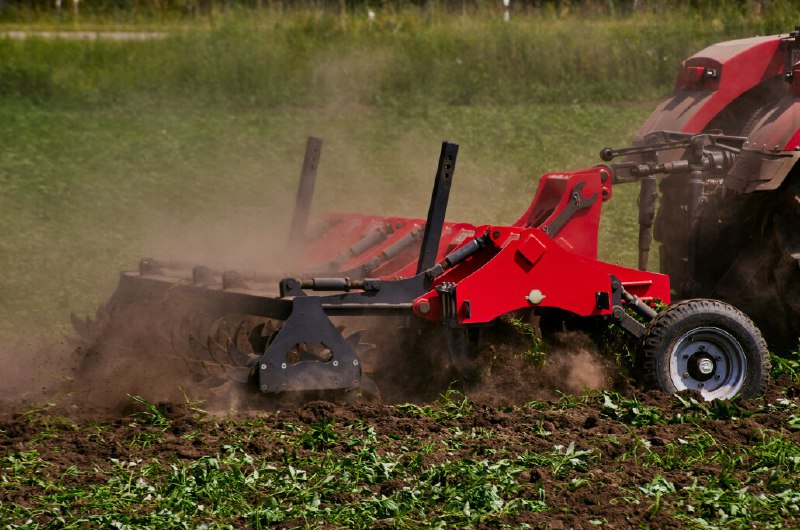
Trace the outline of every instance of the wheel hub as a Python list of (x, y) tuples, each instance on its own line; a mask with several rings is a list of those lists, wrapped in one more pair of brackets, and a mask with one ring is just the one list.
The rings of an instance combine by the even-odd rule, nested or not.
[(744, 351), (736, 339), (724, 330), (714, 327), (701, 327), (690, 331), (681, 336), (673, 348), (670, 363), (671, 378), (677, 390), (691, 389), (701, 392), (706, 399), (726, 399), (734, 396), (744, 383), (745, 365)]
[(700, 381), (707, 381), (713, 377), (717, 369), (716, 363), (712, 357), (703, 352), (698, 352), (691, 356), (687, 365), (689, 376), (693, 379)]

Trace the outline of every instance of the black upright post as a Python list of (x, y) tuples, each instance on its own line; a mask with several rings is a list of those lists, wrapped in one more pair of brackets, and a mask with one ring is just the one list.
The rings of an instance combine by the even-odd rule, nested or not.
[(291, 225), (289, 242), (290, 246), (301, 241), (304, 236), (310, 212), (311, 203), (315, 185), (316, 175), (322, 148), (322, 139), (314, 137), (308, 137), (307, 142), (303, 166), (298, 187), (292, 223)]
[(427, 217), (417, 270), (417, 274), (432, 267), (435, 263), (441, 237), (446, 211), (459, 145), (445, 141), (442, 145), (438, 166)]

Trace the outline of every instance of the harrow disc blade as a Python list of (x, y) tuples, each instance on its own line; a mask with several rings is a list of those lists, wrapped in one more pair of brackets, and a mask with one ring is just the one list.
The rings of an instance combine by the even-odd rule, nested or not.
[(361, 331), (356, 331), (344, 339), (354, 350), (358, 347), (361, 342)]
[(254, 352), (264, 352), (268, 346), (270, 335), (273, 331), (266, 333), (266, 323), (261, 323), (251, 329), (248, 335), (248, 340)]
[(245, 353), (238, 348), (235, 343), (229, 340), (228, 344), (227, 351), (235, 367), (247, 368), (249, 370), (257, 363), (260, 357), (259, 355)]
[(223, 365), (223, 368), (227, 377), (236, 382), (244, 384), (251, 384), (252, 378), (254, 372), (253, 368), (239, 367), (227, 365)]

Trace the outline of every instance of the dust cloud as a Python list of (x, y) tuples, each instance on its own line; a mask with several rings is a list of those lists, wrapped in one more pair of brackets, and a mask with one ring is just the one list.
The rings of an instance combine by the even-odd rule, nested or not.
[(619, 374), (619, 369), (612, 361), (598, 352), (596, 345), (586, 333), (575, 331), (557, 332), (539, 347), (544, 358), (534, 358), (526, 352), (533, 346), (530, 337), (504, 322), (499, 322), (487, 338), (485, 345), (481, 347), (478, 358), (482, 365), (480, 381), (472, 385), (468, 393), (473, 399), (492, 404), (519, 404), (535, 400), (556, 400), (563, 394), (579, 395), (589, 390), (601, 390), (611, 388), (614, 380)]
[[(53, 403), (70, 416), (113, 416), (132, 412), (132, 396), (139, 396), (151, 403), (193, 403), (207, 411), (220, 413), (295, 407), (311, 399), (352, 400), (356, 394), (318, 392), (277, 397), (260, 394), (254, 386), (231, 380), (226, 371), (232, 362), (225, 357), (226, 336), (241, 349), (253, 352), (235, 331), (238, 315), (218, 315), (170, 296), (164, 300), (114, 306), (114, 299), (98, 313), (101, 320), (91, 324), (82, 339), (70, 338), (56, 345), (21, 341), (6, 350), (0, 403), (6, 411), (29, 409), (32, 403)], [(450, 363), (442, 326), (409, 317), (367, 317), (337, 320), (345, 337), (357, 332), (360, 339), (356, 349), (363, 365), (363, 375), (377, 384), (378, 396), (363, 394), (361, 399), (391, 403), (432, 403), (452, 387), (461, 390), (472, 400), (493, 405), (520, 404), (534, 400), (557, 400), (562, 393), (579, 395), (588, 389), (608, 389), (617, 368), (599, 354), (588, 336), (577, 332), (556, 333), (546, 345), (546, 361), (538, 367), (526, 353), (530, 338), (502, 321), (487, 331), (476, 361), (479, 374), (478, 380), (466, 382)], [(252, 320), (244, 330), (253, 328)]]
[[(380, 78), (380, 70), (391, 63), (391, 56), (354, 55), (323, 60), (318, 66), (321, 112), (301, 114), (279, 141), (254, 156), (254, 162), (220, 160), (219, 167), (228, 167), (230, 175), (220, 175), (217, 191), (201, 204), (192, 201), (209, 190), (208, 183), (186, 184), (186, 201), (169, 209), (163, 203), (127, 205), (117, 217), (142, 209), (130, 222), (154, 216), (143, 225), (150, 233), (142, 234), (131, 228), (139, 247), (128, 268), (135, 268), (138, 257), (181, 262), (185, 274), (195, 265), (242, 272), (277, 272), (276, 276), (295, 275), (311, 265), (297, 261), (287, 249), (288, 227), (302, 160), (305, 131), (325, 139), (312, 208), (311, 225), (325, 212), (334, 210), (425, 218), (442, 139), (459, 140), (457, 130), (393, 130), (365, 104), (372, 96), (365, 78)], [(264, 406), (265, 398), (228, 379), (215, 355), (224, 355), (206, 342), (221, 317), (209, 308), (199, 308), (171, 299), (118, 304), (113, 296), (84, 327), (82, 339), (73, 333), (62, 340), (13, 338), (0, 349), (0, 360), (4, 365), (0, 379), (0, 403), (11, 410), (33, 402), (54, 402), (76, 412), (127, 410), (134, 394), (154, 403), (202, 400), (204, 408), (225, 410)], [(381, 389), (381, 399), (389, 403), (436, 400), (458, 376), (449, 365), (440, 327), (423, 326), (413, 318), (345, 322), (350, 331), (368, 327), (360, 348), (369, 374)], [(473, 197), (484, 196), (490, 183), (469, 149), (462, 150), (454, 194), (449, 219), (479, 222), (487, 221)], [(511, 391), (544, 396), (528, 379), (509, 384)], [(82, 239), (104, 241), (102, 225), (80, 235)], [(514, 366), (514, 352), (509, 350), (510, 360), (497, 360), (493, 375), (503, 372), (498, 366)], [(586, 359), (564, 361), (564, 369)], [(571, 388), (579, 389), (592, 381), (580, 381)], [(23, 336), (36, 336), (36, 330), (27, 330)], [(166, 189), (172, 177), (163, 174)], [(559, 366), (554, 359), (547, 369)], [(519, 213), (510, 212), (509, 222)], [(507, 384), (500, 378), (497, 388)]]

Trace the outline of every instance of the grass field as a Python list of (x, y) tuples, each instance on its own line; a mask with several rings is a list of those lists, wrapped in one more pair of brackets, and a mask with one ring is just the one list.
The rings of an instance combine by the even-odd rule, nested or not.
[[(441, 140), (461, 144), (448, 218), (476, 222), (511, 222), (528, 206), (539, 174), (596, 165), (601, 147), (625, 145), (659, 99), (669, 93), (679, 60), (713, 41), (791, 30), (797, 16), (791, 2), (698, 3), (702, 8), (647, 3), (635, 13), (609, 13), (615, 2), (514, 11), (509, 25), (490, 4), (454, 10), (436, 6), (377, 9), (372, 23), (365, 12), (271, 6), (259, 12), (231, 8), (210, 18), (157, 17), (115, 12), (57, 19), (47, 13), (0, 12), (0, 31), (107, 30), (166, 31), (168, 39), (145, 42), (0, 39), (0, 336), (8, 338), (0, 359), (20, 361), (20, 335), (37, 344), (69, 332), (69, 311), (89, 315), (113, 291), (119, 270), (135, 267), (141, 256), (175, 257), (267, 268), (284, 241), (307, 134), (325, 138), (314, 213), (332, 209), (424, 216)], [(203, 403), (155, 405), (136, 397), (125, 410), (86, 410), (63, 403), (14, 405), (0, 391), (0, 528), (115, 528), (364, 527), (629, 527), (775, 528), (800, 526), (798, 363), (775, 361), (780, 379), (763, 398), (746, 403), (699, 404), (691, 394), (675, 397), (630, 390), (512, 405), (480, 404), (452, 392), (433, 405), (339, 407), (320, 403), (275, 414), (215, 416), (202, 412)], [(602, 259), (626, 265), (635, 264), (636, 188), (619, 187), (606, 212), (600, 235)], [(36, 351), (36, 368), (48, 370), (46, 353)], [(1, 383), (14, 389), (11, 368)]]
[[(243, 256), (254, 258), (279, 251), (286, 230), (307, 132), (326, 138), (314, 211), (334, 209), (364, 212), (386, 212), (424, 217), (440, 142), (447, 138), (462, 145), (449, 214), (452, 219), (479, 222), (514, 222), (532, 198), (536, 176), (546, 171), (593, 165), (601, 142), (614, 137), (622, 145), (647, 110), (640, 105), (617, 108), (606, 106), (525, 105), (481, 108), (447, 107), (412, 116), (361, 109), (346, 112), (282, 109), (260, 113), (212, 110), (177, 112), (170, 109), (111, 109), (69, 110), (1, 104), (3, 143), (19, 146), (3, 153), (4, 192), (1, 201), (5, 227), (0, 258), (7, 273), (2, 284), (4, 321), (10, 330), (29, 325), (42, 329), (65, 325), (69, 311), (88, 312), (113, 290), (117, 271), (135, 266), (140, 257), (192, 253), (192, 247), (201, 247), (200, 255), (230, 253), (229, 263)], [(622, 237), (606, 231), (604, 240), (616, 250), (606, 253), (606, 258), (631, 264), (636, 246), (629, 243), (635, 217), (622, 189), (621, 199), (611, 206), (616, 230), (625, 230)], [(602, 137), (590, 130), (604, 129)]]
[[(0, 40), (0, 209), (3, 220), (0, 291), (0, 330), (65, 331), (69, 311), (88, 313), (112, 291), (118, 270), (134, 266), (140, 257), (203, 248), (218, 255), (269, 255), (285, 225), (306, 134), (326, 138), (316, 213), (332, 208), (423, 216), (440, 141), (446, 138), (463, 146), (449, 218), (481, 222), (509, 222), (525, 208), (538, 174), (596, 164), (600, 147), (625, 145), (659, 97), (668, 92), (679, 60), (711, 41), (789, 28), (789, 5), (778, 4), (756, 17), (744, 10), (722, 9), (713, 12), (649, 9), (631, 16), (611, 17), (598, 6), (583, 15), (564, 9), (521, 14), (504, 25), (500, 13), (485, 5), (467, 13), (435, 9), (383, 9), (371, 23), (360, 11), (346, 14), (322, 10), (228, 11), (211, 19), (143, 21), (103, 15), (59, 22), (42, 14), (6, 22), (7, 29), (160, 29), (173, 34), (169, 39), (147, 42)], [(630, 265), (634, 259), (634, 190), (621, 190), (610, 206), (601, 238), (603, 259)]]

